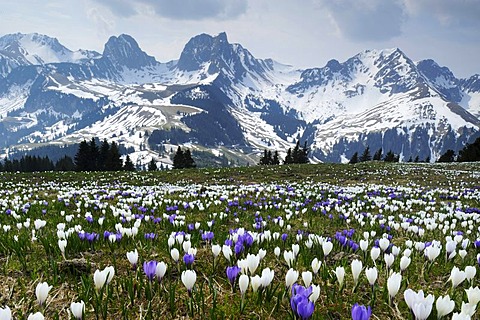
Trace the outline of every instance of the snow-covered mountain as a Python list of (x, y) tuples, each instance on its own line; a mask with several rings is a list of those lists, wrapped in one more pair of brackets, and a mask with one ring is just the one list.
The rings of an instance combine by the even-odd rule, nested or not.
[(194, 37), (187, 43), (178, 60), (162, 63), (140, 49), (136, 41), (128, 35), (113, 36), (106, 43), (102, 54), (85, 50), (74, 52), (66, 48), (53, 38), (36, 34), (21, 34), (7, 35), (0, 38), (0, 145), (6, 153), (13, 150), (51, 144), (64, 145), (95, 137), (114, 140), (136, 151), (130, 156), (141, 164), (153, 158), (169, 163), (165, 147), (180, 144), (218, 155), (222, 153), (238, 161), (256, 161), (256, 155), (265, 148), (284, 151), (299, 139), (311, 143), (311, 156), (318, 161), (345, 161), (355, 152), (361, 152), (368, 145), (371, 149), (397, 152), (404, 161), (412, 157), (435, 159), (448, 149), (458, 150), (480, 134), (480, 75), (475, 75), (468, 79), (457, 79), (447, 67), (441, 67), (432, 60), (412, 61), (400, 49), (366, 50), (343, 62), (331, 60), (324, 67), (301, 70), (269, 59), (258, 59), (239, 44), (230, 44), (224, 32), (214, 36), (203, 34)]

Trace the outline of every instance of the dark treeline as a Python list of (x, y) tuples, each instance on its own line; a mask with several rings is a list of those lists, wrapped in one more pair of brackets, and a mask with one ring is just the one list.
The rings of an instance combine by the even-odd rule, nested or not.
[(89, 142), (83, 140), (79, 145), (78, 150), (75, 156), (74, 161), (76, 171), (134, 171), (135, 167), (128, 155), (126, 157), (125, 164), (122, 160), (118, 145), (114, 142), (109, 143), (105, 138), (99, 147), (96, 141), (93, 137)]
[[(349, 161), (350, 164), (353, 164), (361, 162), (365, 162), (373, 160), (374, 161), (395, 162), (399, 162), (401, 157), (397, 154), (390, 150), (385, 154), (383, 154), (383, 150), (381, 148), (376, 151), (372, 157), (370, 149), (368, 145), (364, 150), (360, 156), (357, 151), (353, 154)], [(407, 162), (430, 162), (430, 158), (428, 157), (422, 161), (421, 161), (417, 155), (414, 159), (410, 157)]]
[[(308, 155), (310, 150), (308, 149), (306, 140), (302, 148), (300, 145), (300, 141), (297, 141), (296, 145), (293, 150), (290, 147), (287, 151), (286, 157), (283, 161), (283, 164), (300, 164), (309, 163)], [(280, 165), (280, 160), (279, 155), (277, 150), (273, 153), (269, 150), (265, 149), (262, 157), (260, 158), (259, 165)]]
[(469, 162), (480, 161), (480, 136), (472, 143), (467, 145), (461, 150), (459, 152), (458, 157), (453, 150), (449, 149), (444, 154), (440, 156), (437, 162), (455, 162), (453, 161), (462, 162)]
[(125, 163), (122, 161), (119, 146), (114, 142), (109, 143), (106, 139), (98, 145), (97, 140), (92, 138), (90, 142), (83, 140), (78, 146), (77, 152), (73, 158), (67, 155), (60, 158), (55, 162), (51, 160), (48, 156), (40, 156), (24, 155), (19, 159), (15, 159), (11, 160), (7, 158), (0, 162), (0, 171), (7, 172), (32, 172), (55, 171), (134, 171), (135, 167), (129, 156), (126, 157)]
[(195, 168), (196, 168), (196, 164), (193, 158), (189, 149), (183, 150), (182, 150), (180, 146), (179, 146), (173, 158), (173, 169)]

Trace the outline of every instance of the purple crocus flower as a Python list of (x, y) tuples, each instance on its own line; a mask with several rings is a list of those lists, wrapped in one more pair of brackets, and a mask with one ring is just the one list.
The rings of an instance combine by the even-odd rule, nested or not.
[(213, 239), (214, 235), (215, 234), (211, 231), (207, 231), (207, 232), (202, 233), (202, 240), (209, 242)]
[(368, 320), (370, 317), (372, 312), (370, 306), (366, 307), (363, 305), (359, 305), (357, 302), (352, 308), (351, 313), (352, 319), (355, 320)]
[(303, 320), (310, 319), (314, 311), (314, 303), (309, 300), (309, 296), (311, 295), (313, 289), (311, 286), (307, 288), (297, 284), (292, 285), (292, 295), (290, 300), (290, 304), (293, 311), (296, 317)]
[(192, 254), (188, 254), (188, 253), (184, 255), (183, 260), (186, 265), (187, 266), (188, 266), (192, 265), (195, 259), (194, 255)]
[(479, 247), (480, 249), (480, 240), (478, 239), (474, 241), (474, 247), (478, 249)]
[(241, 268), (235, 265), (236, 266), (231, 266), (226, 268), (226, 274), (229, 281), (233, 288), (236, 279), (241, 270)]
[(286, 233), (282, 234), (281, 237), (282, 241), (284, 241), (285, 242), (288, 236)]
[(155, 274), (157, 263), (156, 261), (152, 260), (151, 261), (145, 262), (143, 264), (143, 270), (149, 281), (153, 281), (153, 278), (154, 280), (156, 274)]

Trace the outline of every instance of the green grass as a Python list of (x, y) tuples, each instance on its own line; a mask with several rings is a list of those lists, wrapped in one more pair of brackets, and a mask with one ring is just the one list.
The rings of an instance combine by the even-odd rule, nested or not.
[[(284, 278), (288, 268), (283, 258), (283, 251), (298, 242), (301, 248), (294, 267), (300, 271), (310, 270), (310, 263), (314, 257), (324, 258), (321, 246), (315, 243), (309, 248), (305, 247), (306, 233), (333, 238), (336, 232), (351, 228), (356, 230), (352, 239), (357, 242), (363, 237), (363, 231), (375, 231), (378, 238), (384, 231), (378, 213), (401, 222), (400, 215), (420, 217), (422, 212), (433, 217), (437, 213), (447, 214), (453, 203), (457, 206), (480, 208), (478, 191), (463, 193), (480, 185), (480, 165), (476, 163), (444, 165), (420, 164), (394, 164), (371, 162), (354, 165), (329, 164), (190, 170), (158, 172), (1, 174), (0, 195), (0, 306), (9, 305), (16, 319), (26, 319), (28, 314), (41, 310), (48, 319), (68, 319), (70, 302), (82, 299), (86, 302), (86, 319), (148, 319), (171, 318), (220, 319), (271, 319), (292, 317), (288, 295), (284, 289)], [(448, 279), (452, 266), (476, 265), (477, 250), (470, 245), (465, 260), (458, 257), (446, 262), (444, 248), (430, 268), (422, 254), (413, 249), (411, 265), (404, 274), (402, 287), (391, 305), (385, 297), (387, 273), (383, 264), (378, 262), (379, 276), (374, 299), (363, 270), (358, 288), (353, 292), (350, 264), (353, 259), (363, 260), (363, 268), (373, 266), (368, 254), (344, 249), (334, 240), (334, 250), (325, 258), (321, 271), (312, 281), (321, 286), (321, 295), (315, 306), (314, 319), (347, 319), (353, 303), (370, 304), (377, 319), (408, 318), (409, 314), (401, 293), (408, 287), (438, 296), (452, 293)], [(276, 272), (269, 293), (254, 293), (250, 286), (247, 292), (245, 310), (241, 310), (238, 283), (233, 293), (225, 273), (228, 262), (221, 253), (214, 266), (210, 246), (202, 240), (198, 230), (191, 231), (192, 246), (198, 249), (193, 268), (198, 274), (193, 296), (189, 295), (179, 279), (184, 266), (181, 261), (177, 268), (170, 256), (167, 240), (171, 232), (186, 231), (189, 223), (201, 222), (200, 229), (214, 231), (214, 243), (223, 244), (231, 229), (241, 227), (254, 232), (255, 214), (262, 217), (271, 233), (288, 233), (287, 241), (278, 240), (254, 244), (242, 254), (241, 258), (262, 248), (268, 251), (255, 274), (267, 266)], [(160, 222), (142, 221), (134, 238), (123, 237), (120, 242), (112, 244), (102, 238), (105, 230), (113, 232), (120, 221), (118, 211), (141, 215), (141, 207), (154, 217), (163, 218)], [(80, 240), (75, 232), (69, 237), (64, 259), (57, 245), (57, 223), (66, 223), (66, 229), (81, 226), (84, 231), (99, 233), (99, 240), (92, 243)], [(404, 251), (405, 240), (422, 241), (440, 240), (445, 248), (442, 230), (427, 230), (423, 238), (401, 229), (391, 231), (393, 243)], [(168, 265), (167, 275), (162, 282), (149, 286), (141, 267), (142, 262), (149, 260), (165, 261)], [(93, 287), (93, 272), (110, 265), (115, 265), (115, 277), (101, 295)], [(41, 280), (53, 285), (45, 308), (35, 303), (35, 287)], [(343, 210), (353, 215), (363, 212), (368, 214), (372, 222), (363, 226), (353, 218), (348, 222), (338, 216)], [(322, 201), (337, 199), (340, 194), (346, 198), (329, 208), (332, 219), (313, 208)], [(185, 215), (185, 225), (173, 226), (165, 216), (173, 205), (178, 205), (178, 215)], [(346, 267), (345, 287), (340, 291), (332, 271), (339, 265)], [(126, 258), (126, 253), (137, 248), (140, 257), (139, 268), (134, 272)], [(462, 290), (470, 285), (464, 283), (455, 291), (456, 311), (466, 299)], [(46, 226), (35, 232), (36, 241), (32, 241), (35, 219), (47, 220)], [(473, 220), (474, 232), (464, 236), (473, 242), (477, 237), (478, 222)], [(286, 222), (283, 227), (271, 220), (279, 215)], [(381, 208), (381, 203), (398, 207), (396, 211)], [(156, 233), (155, 240), (144, 239), (144, 233)], [(224, 198), (239, 202), (238, 206), (229, 206)], [(280, 257), (273, 255), (276, 245), (282, 249)], [(86, 222), (85, 213), (91, 213), (94, 223)], [(303, 240), (297, 240), (298, 229), (305, 233)], [(377, 197), (369, 197), (367, 192), (378, 191)], [(15, 211), (18, 216), (5, 214), (8, 209)], [(392, 269), (399, 270), (399, 256)], [(122, 225), (131, 228), (135, 219)], [(195, 204), (194, 208), (184, 208), (185, 203)], [(401, 198), (390, 198), (392, 190)], [(105, 217), (102, 226), (97, 222), (101, 216)], [(65, 216), (73, 216), (71, 222), (66, 222)], [(206, 223), (213, 220), (214, 224), (210, 229)], [(467, 230), (458, 222), (458, 230)], [(5, 233), (3, 226), (12, 228)], [(31, 226), (24, 226), (28, 218)], [(27, 205), (28, 213), (21, 212)], [(276, 185), (284, 191), (278, 193)], [(476, 276), (474, 286), (479, 284)]]

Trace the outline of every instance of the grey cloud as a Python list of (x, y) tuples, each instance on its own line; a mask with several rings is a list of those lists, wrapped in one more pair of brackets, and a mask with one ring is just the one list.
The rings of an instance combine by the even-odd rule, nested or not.
[(445, 0), (404, 0), (409, 12), (412, 17), (421, 17), (425, 18), (426, 16), (431, 18), (431, 23), (435, 23), (449, 33), (472, 39), (480, 39), (480, 0), (463, 0), (459, 1)]
[(248, 0), (183, 0), (179, 1), (165, 0), (95, 0), (95, 1), (108, 7), (112, 12), (118, 16), (127, 17), (134, 15), (138, 13), (137, 9), (138, 5), (147, 5), (151, 7), (157, 15), (176, 20), (194, 20), (217, 19), (230, 19), (235, 18), (245, 13), (247, 9), (247, 4)]
[(117, 16), (124, 17), (128, 17), (133, 16), (137, 14), (136, 5), (136, 1), (122, 0), (93, 0), (93, 1), (102, 5), (109, 8), (111, 12)]
[(347, 38), (356, 41), (381, 41), (388, 40), (402, 33), (402, 26), (406, 17), (406, 9), (402, 2), (397, 1), (375, 0), (319, 0), (320, 7), (327, 11), (333, 22), (337, 27), (341, 34)]

